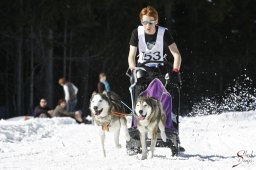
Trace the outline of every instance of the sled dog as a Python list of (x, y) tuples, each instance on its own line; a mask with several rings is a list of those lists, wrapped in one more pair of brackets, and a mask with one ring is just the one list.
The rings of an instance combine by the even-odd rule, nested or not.
[(100, 137), (101, 147), (103, 152), (103, 156), (106, 157), (106, 153), (104, 143), (105, 137), (105, 133), (108, 132), (113, 132), (114, 134), (114, 139), (115, 145), (117, 148), (121, 148), (121, 146), (119, 143), (119, 138), (121, 126), (124, 131), (125, 137), (126, 135), (126, 140), (129, 141), (130, 140), (130, 136), (128, 130), (124, 113), (121, 106), (117, 102), (113, 100), (105, 94), (95, 93), (97, 94), (93, 94), (90, 102), (90, 106), (89, 108), (91, 112), (94, 124), (98, 132)]
[(148, 137), (151, 138), (151, 144), (149, 153), (148, 158), (153, 158), (155, 147), (157, 141), (157, 137), (158, 127), (160, 130), (160, 134), (163, 141), (166, 142), (165, 124), (166, 118), (165, 113), (162, 107), (162, 104), (158, 101), (153, 98), (149, 97), (139, 96), (137, 99), (135, 109), (136, 116), (137, 128), (139, 130), (140, 134), (140, 138), (142, 149), (142, 155), (139, 156), (139, 159), (143, 159), (142, 160), (147, 158), (146, 137), (146, 133), (148, 133)]

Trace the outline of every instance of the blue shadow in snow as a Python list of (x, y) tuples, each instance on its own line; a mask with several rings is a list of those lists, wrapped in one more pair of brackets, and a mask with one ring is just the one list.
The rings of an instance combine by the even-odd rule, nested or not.
[(177, 158), (183, 160), (181, 159), (197, 158), (201, 160), (202, 161), (216, 161), (224, 159), (228, 159), (232, 158), (232, 159), (236, 157), (237, 156), (229, 156), (213, 155), (208, 155), (192, 154), (180, 153), (178, 157), (177, 155)]

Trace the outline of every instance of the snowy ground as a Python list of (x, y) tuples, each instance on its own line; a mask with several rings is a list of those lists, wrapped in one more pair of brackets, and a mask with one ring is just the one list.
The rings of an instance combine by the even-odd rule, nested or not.
[[(187, 117), (181, 118), (180, 129), (180, 136), (182, 144), (185, 148), (186, 152), (181, 154), (177, 157), (171, 157), (171, 153), (169, 149), (165, 148), (156, 148), (155, 157), (149, 160), (138, 160), (136, 156), (126, 156), (124, 134), (121, 132), (121, 139), (122, 149), (115, 149), (113, 142), (113, 134), (106, 135), (106, 148), (107, 158), (102, 157), (98, 138), (93, 125), (77, 124), (71, 119), (67, 118), (41, 119), (37, 119), (9, 121), (0, 120), (0, 169), (61, 169), (71, 170), (72, 169), (94, 170), (98, 169), (109, 170), (126, 170), (135, 169), (140, 170), (159, 169), (163, 170), (170, 169), (200, 169), (204, 170), (213, 169), (235, 169), (255, 169), (256, 165), (256, 137), (255, 133), (256, 125), (256, 112), (238, 112), (234, 113), (224, 113), (220, 115), (215, 115), (196, 117)], [(231, 166), (241, 163), (233, 168)], [(240, 158), (236, 155), (239, 151)]]

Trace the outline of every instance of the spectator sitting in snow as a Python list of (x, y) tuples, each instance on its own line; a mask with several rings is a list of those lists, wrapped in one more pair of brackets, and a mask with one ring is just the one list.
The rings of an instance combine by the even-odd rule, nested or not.
[(51, 118), (52, 116), (53, 110), (51, 109), (47, 106), (47, 102), (46, 99), (42, 98), (41, 100), (40, 98), (40, 102), (38, 106), (36, 106), (33, 113), (34, 117), (47, 118)]
[(68, 112), (66, 111), (66, 107), (67, 103), (66, 103), (65, 99), (60, 99), (58, 102), (58, 104), (54, 110), (53, 112), (53, 116), (58, 117), (70, 117), (75, 119), (78, 123), (82, 123), (83, 122), (81, 112), (79, 111), (72, 112)]

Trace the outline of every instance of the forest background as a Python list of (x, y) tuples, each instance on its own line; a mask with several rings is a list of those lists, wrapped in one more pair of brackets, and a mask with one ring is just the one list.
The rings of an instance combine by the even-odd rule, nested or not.
[[(119, 94), (126, 103), (130, 104), (129, 85), (129, 80), (125, 73), (128, 67), (127, 61), (131, 31), (140, 24), (138, 15), (141, 9), (149, 4), (159, 11), (159, 25), (169, 28), (183, 58), (181, 70), (183, 82), (182, 91), (182, 106), (181, 110), (183, 115), (188, 114), (195, 103), (200, 102), (203, 97), (219, 97), (224, 95), (227, 89), (233, 86), (235, 82), (240, 81), (242, 75), (251, 81), (245, 87), (255, 87), (256, 73), (255, 61), (256, 53), (256, 0), (250, 0), (138, 0), (0, 0), (0, 6), (0, 118), (7, 118), (22, 115), (31, 115), (33, 109), (39, 102), (40, 98), (45, 97), (48, 101), (48, 105), (53, 108), (56, 106), (57, 100), (63, 97), (63, 89), (58, 84), (58, 79), (64, 76), (79, 88), (79, 100), (77, 108), (82, 110), (85, 115), (89, 113), (88, 106), (91, 94), (96, 88), (99, 72), (104, 71), (111, 85), (111, 89)], [(169, 53), (169, 59), (172, 63), (172, 57)]]

